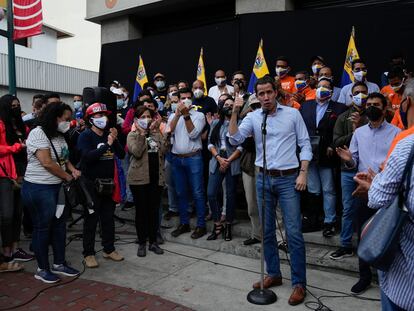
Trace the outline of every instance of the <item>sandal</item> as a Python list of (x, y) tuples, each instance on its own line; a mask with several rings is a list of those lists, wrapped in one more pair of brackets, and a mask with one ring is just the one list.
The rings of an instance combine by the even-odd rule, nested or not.
[(16, 262), (12, 261), (8, 262), (4, 262), (0, 264), (0, 273), (3, 272), (14, 272), (19, 271), (25, 268), (24, 267), (24, 266)]

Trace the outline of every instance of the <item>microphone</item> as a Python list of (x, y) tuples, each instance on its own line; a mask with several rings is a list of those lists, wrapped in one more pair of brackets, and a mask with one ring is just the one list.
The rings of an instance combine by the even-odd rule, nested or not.
[(264, 135), (268, 134), (266, 132), (266, 125), (267, 119), (269, 112), (267, 109), (263, 109), (262, 107), (263, 115), (262, 127), (262, 134)]

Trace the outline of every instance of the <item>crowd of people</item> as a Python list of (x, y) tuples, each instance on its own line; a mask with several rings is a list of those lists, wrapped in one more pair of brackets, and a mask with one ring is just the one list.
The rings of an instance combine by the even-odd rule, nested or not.
[[(381, 78), (381, 87), (367, 80), (367, 64), (360, 58), (352, 62), (353, 82), (339, 89), (331, 69), (321, 56), (312, 57), (309, 70), (293, 72), (289, 60), (282, 56), (276, 59), (275, 67), (276, 77), (268, 75), (258, 80), (253, 94), (248, 93), (246, 75), (241, 71), (236, 71), (228, 78), (224, 70), (217, 70), (214, 77), (216, 84), (207, 91), (203, 81), (197, 80), (191, 84), (184, 80), (169, 84), (164, 74), (158, 73), (144, 87), (133, 103), (127, 89), (115, 80), (108, 87), (116, 104), (116, 112), (103, 102), (84, 103), (81, 95), (74, 96), (73, 105), (63, 104), (58, 94), (34, 95), (31, 114), (22, 114), (18, 97), (7, 95), (0, 97), (0, 193), (1, 237), (3, 245), (3, 261), (0, 266), (0, 272), (17, 271), (24, 267), (18, 262), (36, 259), (39, 267), (34, 277), (50, 284), (59, 281), (58, 275), (75, 276), (80, 273), (65, 262), (66, 220), (69, 212), (64, 186), (76, 180), (82, 180), (94, 206), (85, 208), (83, 227), (83, 254), (86, 266), (93, 269), (99, 266), (95, 250), (95, 238), (98, 222), (102, 238), (103, 257), (118, 262), (125, 258), (115, 250), (114, 212), (118, 203), (124, 209), (134, 207), (139, 258), (146, 256), (147, 250), (161, 256), (164, 252), (160, 245), (164, 243), (160, 225), (162, 217), (167, 220), (179, 216), (179, 225), (170, 234), (175, 237), (191, 232), (191, 238), (231, 241), (236, 208), (240, 202), (237, 193), (242, 183), (252, 235), (242, 243), (249, 246), (263, 241), (267, 273), (264, 283), (265, 288), (282, 285), (278, 248), (290, 254), (293, 291), (288, 304), (295, 305), (302, 303), (306, 295), (306, 259), (303, 232), (321, 231), (327, 240), (339, 232), (341, 247), (329, 255), (333, 261), (354, 255), (353, 240), (354, 231), (360, 239), (362, 225), (396, 192), (386, 191), (387, 199), (379, 199), (378, 190), (387, 187), (388, 161), (394, 165), (405, 156), (395, 157), (392, 149), (403, 154), (414, 130), (414, 81), (401, 56), (393, 57), (388, 69)], [(398, 273), (386, 273), (382, 290), (384, 310), (399, 310), (412, 308), (414, 295), (401, 295), (412, 286), (393, 279), (403, 273), (408, 280), (413, 277), (414, 211), (413, 203), (409, 199), (411, 221), (404, 232), (406, 240), (403, 259), (396, 260)], [(370, 265), (359, 259), (359, 279), (350, 291), (361, 295), (370, 285), (373, 278)], [(21, 226), (25, 235), (32, 235), (31, 254), (19, 247)], [(161, 199), (165, 191), (168, 197), (168, 210), (163, 216)], [(53, 249), (53, 265), (49, 263), (48, 250), (50, 243)], [(196, 214), (196, 227), (191, 230), (189, 217)], [(211, 232), (207, 235), (206, 222), (212, 220), (214, 225)], [(284, 233), (276, 235), (277, 223), (283, 227)], [(259, 215), (263, 207), (265, 216), (264, 223)], [(263, 119), (267, 135), (263, 135)], [(282, 219), (277, 219), (280, 207)]]

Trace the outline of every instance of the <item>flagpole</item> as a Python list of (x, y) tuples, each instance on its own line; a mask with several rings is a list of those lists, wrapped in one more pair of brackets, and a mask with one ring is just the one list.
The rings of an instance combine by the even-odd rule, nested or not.
[(13, 0), (7, 0), (7, 26), (8, 48), (8, 62), (9, 84), (9, 93), (15, 95), (16, 95), (16, 76), (15, 53), (15, 45), (13, 39), (14, 28), (13, 21)]

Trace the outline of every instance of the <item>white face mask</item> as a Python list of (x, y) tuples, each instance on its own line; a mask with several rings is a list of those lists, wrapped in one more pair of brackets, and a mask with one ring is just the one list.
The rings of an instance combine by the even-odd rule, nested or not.
[(61, 133), (66, 133), (70, 128), (70, 122), (68, 121), (63, 121), (58, 123), (57, 131)]
[(136, 122), (138, 126), (145, 130), (148, 129), (149, 126), (151, 122), (151, 119), (145, 118), (143, 119), (136, 119)]
[(199, 98), (203, 97), (204, 93), (205, 92), (201, 89), (195, 89), (194, 92), (194, 96), (195, 98)]
[(192, 104), (192, 100), (187, 98), (188, 99), (186, 99), (182, 101), (186, 107), (187, 108), (189, 109), (190, 108)]
[(225, 83), (226, 79), (224, 78), (215, 78), (215, 81), (218, 86), (221, 86)]
[(396, 92), (397, 92), (401, 89), (404, 84), (404, 78), (400, 85), (396, 86), (392, 86), (392, 89)]
[(171, 103), (171, 108), (172, 112), (175, 112), (177, 108), (178, 104), (176, 103)]
[(364, 81), (365, 77), (367, 73), (367, 71), (360, 71), (358, 72), (353, 72), (353, 73), (355, 80), (360, 82)]
[(177, 91), (173, 92), (170, 92), (168, 95), (170, 99)]
[(157, 88), (158, 89), (163, 89), (165, 86), (165, 81), (161, 80), (157, 80), (159, 81), (155, 81), (155, 85)]
[(98, 118), (91, 118), (91, 123), (96, 127), (102, 130), (106, 128), (108, 122), (108, 118), (105, 116)]

